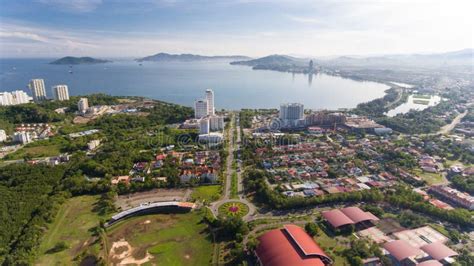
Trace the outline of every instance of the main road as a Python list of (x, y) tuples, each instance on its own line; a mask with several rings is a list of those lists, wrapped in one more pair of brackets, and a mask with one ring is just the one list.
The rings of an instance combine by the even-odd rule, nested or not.
[[(231, 116), (230, 125), (227, 133), (225, 136), (228, 141), (228, 155), (226, 161), (226, 173), (224, 187), (224, 196), (219, 200), (211, 203), (210, 209), (215, 216), (219, 215), (218, 214), (218, 207), (227, 202), (239, 202), (244, 204), (248, 206), (249, 212), (242, 219), (249, 221), (253, 215), (256, 211), (256, 207), (250, 202), (246, 199), (243, 187), (243, 182), (241, 172), (242, 167), (240, 159), (237, 162), (237, 168), (240, 169), (236, 172), (237, 176), (237, 189), (238, 199), (231, 199), (232, 189), (232, 177), (235, 172), (235, 170), (232, 166), (235, 159), (234, 152), (240, 150), (240, 144), (241, 138), (240, 129), (240, 125), (236, 123), (235, 113), (232, 113)], [(234, 142), (234, 131), (238, 132), (237, 133), (236, 138), (237, 142)]]

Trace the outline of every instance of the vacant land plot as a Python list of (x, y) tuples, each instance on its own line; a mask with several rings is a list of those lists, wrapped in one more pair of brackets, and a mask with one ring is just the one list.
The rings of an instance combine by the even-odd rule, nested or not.
[(191, 192), (191, 189), (156, 189), (144, 192), (139, 192), (131, 194), (119, 196), (116, 202), (115, 201), (116, 206), (124, 210), (138, 206), (143, 203), (151, 202), (170, 201), (187, 201)]
[(28, 156), (32, 158), (49, 157), (56, 156), (60, 154), (60, 145), (58, 144), (52, 144), (54, 145), (31, 146), (22, 148), (15, 152), (10, 154), (6, 157), (6, 159), (11, 160), (22, 159), (26, 156)]
[(448, 183), (445, 177), (441, 174), (437, 173), (432, 173), (426, 172), (419, 170), (415, 171), (415, 173), (420, 177), (427, 182), (428, 185), (435, 185)]
[(219, 185), (212, 185), (210, 186), (202, 186), (194, 188), (192, 193), (191, 195), (191, 199), (196, 201), (211, 202), (218, 200), (220, 196), (221, 192), (221, 186)]
[(208, 265), (212, 258), (213, 245), (206, 230), (207, 225), (201, 222), (203, 215), (200, 211), (183, 214), (165, 214), (149, 215), (131, 218), (115, 225), (110, 228), (108, 232), (108, 242), (110, 247), (108, 262), (112, 264), (143, 263), (150, 263), (153, 265)]
[[(83, 251), (88, 249), (95, 239), (92, 236), (90, 230), (98, 225), (101, 217), (96, 214), (93, 210), (94, 205), (98, 198), (94, 196), (81, 196), (69, 199), (60, 209), (52, 224), (50, 226), (42, 240), (39, 252), (39, 258), (36, 265), (69, 265), (73, 264), (73, 259)], [(65, 250), (54, 253), (50, 251), (60, 242), (64, 242), (67, 246)]]

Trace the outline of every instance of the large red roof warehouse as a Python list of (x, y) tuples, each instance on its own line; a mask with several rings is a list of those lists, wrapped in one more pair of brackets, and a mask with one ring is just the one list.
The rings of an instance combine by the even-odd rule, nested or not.
[(319, 266), (323, 266), (331, 263), (331, 260), (317, 244), (301, 227), (294, 225), (287, 225), (282, 229), (276, 229), (268, 232), (259, 237), (259, 244), (256, 251), (258, 257), (263, 266), (286, 266), (290, 265), (299, 266), (308, 266), (312, 265)]

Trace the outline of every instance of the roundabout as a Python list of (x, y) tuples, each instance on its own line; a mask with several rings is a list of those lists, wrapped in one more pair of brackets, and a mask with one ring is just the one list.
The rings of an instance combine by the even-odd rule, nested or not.
[(226, 202), (221, 205), (218, 207), (218, 211), (219, 215), (231, 217), (242, 217), (246, 216), (249, 212), (249, 207), (245, 204), (241, 202), (237, 201), (229, 201), (231, 202)]

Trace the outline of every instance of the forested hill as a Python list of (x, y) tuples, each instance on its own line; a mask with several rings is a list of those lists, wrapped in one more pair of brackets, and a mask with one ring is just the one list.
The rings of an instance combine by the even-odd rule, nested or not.
[(68, 56), (56, 60), (51, 62), (50, 63), (50, 64), (61, 65), (70, 65), (89, 64), (96, 64), (112, 62), (108, 60), (98, 59), (90, 57), (74, 57)]

